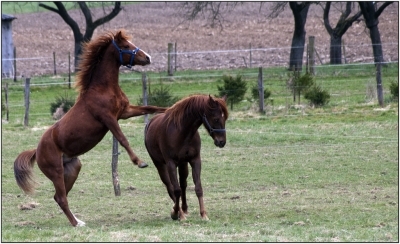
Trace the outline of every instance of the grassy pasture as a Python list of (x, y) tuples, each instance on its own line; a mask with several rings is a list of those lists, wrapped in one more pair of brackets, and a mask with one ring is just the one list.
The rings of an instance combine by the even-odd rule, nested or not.
[[(8, 14), (34, 13), (39, 12), (50, 11), (39, 6), (39, 2), (21, 2), (11, 1), (9, 2), (2, 2), (2, 12)], [(91, 8), (102, 7), (113, 6), (114, 2), (89, 2), (88, 5)], [(70, 2), (63, 2), (64, 5), (67, 10), (75, 9), (79, 9), (79, 7), (76, 3)], [(46, 5), (50, 6), (55, 8), (57, 6), (55, 4), (51, 2), (47, 2)], [(122, 2), (122, 5), (131, 4), (133, 3), (131, 2)]]
[[(134, 151), (150, 165), (147, 169), (139, 169), (130, 162), (127, 153), (120, 146), (119, 173), (122, 194), (119, 198), (114, 196), (111, 178), (111, 153), (112, 137), (110, 133), (91, 151), (80, 157), (83, 165), (80, 175), (68, 198), (71, 211), (87, 224), (85, 228), (72, 228), (65, 216), (53, 200), (54, 189), (50, 181), (34, 166), (38, 184), (35, 195), (25, 196), (15, 183), (13, 172), (13, 163), (17, 155), (24, 150), (35, 148), (46, 127), (53, 123), (49, 112), (50, 102), (68, 90), (63, 86), (33, 86), (31, 92), (31, 116), (29, 128), (22, 127), (23, 115), (23, 98), (20, 83), (10, 85), (10, 122), (2, 122), (2, 241), (9, 242), (128, 242), (132, 241), (147, 242), (194, 242), (238, 242), (257, 241), (278, 242), (398, 242), (398, 102), (391, 102), (383, 109), (365, 101), (365, 84), (372, 76), (366, 72), (334, 74), (327, 70), (317, 75), (317, 81), (336, 94), (326, 108), (296, 108), (282, 84), (287, 77), (283, 70), (266, 70), (266, 82), (273, 92), (274, 106), (270, 106), (267, 114), (261, 115), (253, 108), (249, 99), (236, 106), (227, 123), (227, 145), (222, 149), (216, 148), (203, 128), (199, 129), (202, 139), (202, 156), (203, 160), (202, 179), (206, 207), (210, 221), (201, 221), (198, 212), (198, 205), (191, 174), (188, 179), (188, 200), (190, 216), (185, 222), (173, 221), (169, 216), (172, 203), (145, 149), (143, 142), (143, 117), (120, 121), (121, 126)], [(205, 75), (201, 79), (181, 78), (174, 81), (163, 80), (161, 84), (170, 86), (174, 94), (181, 97), (195, 93), (216, 93), (217, 82), (212, 72), (185, 71), (175, 76)], [(133, 104), (141, 95), (140, 74), (121, 74), (120, 85)], [(153, 88), (158, 87), (164, 74), (149, 74)], [(384, 71), (385, 80), (397, 79), (396, 68)], [(256, 81), (255, 70), (242, 71), (250, 82)], [(51, 82), (54, 77), (44, 77), (30, 81)], [(21, 205), (36, 206), (30, 210), (20, 210)]]

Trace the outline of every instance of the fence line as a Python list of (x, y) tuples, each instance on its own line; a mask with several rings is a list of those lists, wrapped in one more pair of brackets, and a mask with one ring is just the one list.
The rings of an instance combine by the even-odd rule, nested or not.
[[(177, 42), (175, 43), (175, 50), (173, 52), (175, 60), (175, 71), (178, 66), (180, 70), (201, 69), (219, 69), (245, 67), (274, 67), (289, 64), (289, 52), (292, 47), (275, 47), (251, 48), (220, 50), (180, 51), (176, 49)], [(10, 59), (3, 59), (3, 61), (12, 60), (17, 62), (18, 78), (27, 73), (33, 75), (54, 74), (54, 69), (56, 68), (58, 74), (68, 72), (74, 62), (69, 65), (68, 54), (65, 57), (58, 55), (56, 59), (54, 54), (47, 57), (30, 57)], [(346, 48), (346, 56), (343, 56), (348, 63), (361, 62), (373, 62), (374, 58), (372, 52), (372, 44), (347, 44), (342, 46)], [(146, 70), (153, 71), (167, 71), (168, 51), (164, 52), (155, 52), (151, 54), (153, 58), (153, 64), (147, 67)], [(329, 63), (329, 46), (318, 45), (318, 40), (316, 40), (315, 47), (323, 63)], [(382, 43), (384, 55), (384, 59), (389, 61), (398, 60), (398, 50), (394, 53), (385, 51), (385, 48), (392, 46), (398, 46), (398, 43)], [(368, 46), (370, 55), (366, 56), (357, 53), (360, 48), (365, 50)], [(306, 58), (306, 52), (303, 55), (303, 63), (305, 66)], [(54, 68), (54, 62), (57, 58), (56, 66)], [(39, 62), (30, 62), (35, 59)]]
[[(327, 65), (315, 65), (314, 67), (317, 71), (320, 69), (335, 67), (336, 68), (353, 66), (354, 67), (360, 66), (371, 65), (375, 65), (375, 63), (373, 62), (369, 62), (367, 63), (355, 63), (349, 64)], [(219, 74), (207, 74), (205, 75), (195, 74), (193, 75), (175, 75), (173, 76), (175, 80), (174, 82), (180, 82), (177, 80), (182, 79), (187, 79), (204, 78), (221, 77), (221, 75)], [(68, 81), (64, 81), (62, 82), (40, 83), (31, 83), (31, 86), (41, 86), (62, 85), (68, 85), (69, 83)], [(133, 81), (141, 81), (142, 78), (138, 76), (139, 77), (121, 78), (120, 77), (120, 82)], [(157, 78), (166, 79), (170, 79), (170, 77), (166, 75), (165, 76), (155, 77), (155, 75), (151, 75), (151, 79)], [(258, 72), (246, 72), (245, 75), (248, 76), (253, 75), (256, 77), (258, 74)], [(393, 61), (389, 62), (382, 62), (382, 64), (395, 64), (399, 62), (397, 61)], [(60, 79), (66, 79), (66, 77), (60, 77), (53, 77), (51, 78), (55, 80)], [(15, 84), (12, 86), (18, 86), (22, 87), (25, 85), (21, 84)], [(340, 72), (342, 70), (338, 69), (337, 68), (336, 72)], [(351, 70), (355, 70), (356, 69), (352, 68)], [(237, 72), (235, 71), (231, 71), (235, 73)], [(266, 77), (268, 77), (268, 74), (266, 74)], [(348, 71), (348, 69), (345, 70)]]

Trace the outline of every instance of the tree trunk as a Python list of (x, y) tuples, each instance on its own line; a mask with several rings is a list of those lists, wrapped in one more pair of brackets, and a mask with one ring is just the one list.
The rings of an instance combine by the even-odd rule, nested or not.
[(296, 71), (301, 71), (302, 69), (303, 58), (305, 41), (306, 32), (305, 30), (305, 26), (308, 10), (311, 3), (302, 3), (298, 4), (295, 2), (289, 2), (289, 4), (294, 16), (294, 20), (295, 24), (294, 29), (292, 41), (291, 48), (289, 64), (289, 70)]
[(376, 63), (381, 63), (384, 61), (383, 58), (383, 52), (381, 42), (379, 28), (378, 30), (378, 25), (375, 25), (370, 28), (369, 28), (373, 51), (375, 64)]
[(341, 47), (342, 41), (342, 36), (338, 36), (334, 34), (331, 35), (330, 46), (330, 63), (333, 64), (342, 64), (342, 45)]
[(78, 70), (78, 65), (80, 60), (80, 56), (82, 53), (82, 41), (81, 39), (77, 40), (75, 37), (74, 53), (75, 57), (74, 64), (75, 68), (75, 72), (79, 71)]
[(358, 20), (361, 15), (361, 11), (357, 12), (353, 17), (349, 17), (351, 13), (352, 9), (352, 3), (347, 1), (345, 11), (343, 11), (337, 23), (335, 28), (332, 28), (330, 24), (329, 17), (331, 2), (327, 2), (325, 6), (324, 13), (324, 24), (326, 29), (329, 34), (331, 39), (330, 48), (330, 64), (342, 64), (342, 38), (345, 33), (352, 24), (354, 22)]
[(365, 20), (366, 25), (369, 30), (373, 51), (374, 56), (374, 60), (376, 67), (377, 92), (378, 101), (380, 106), (383, 107), (384, 105), (382, 80), (381, 77), (381, 67), (383, 60), (383, 52), (381, 42), (380, 35), (378, 27), (379, 22), (378, 18), (385, 8), (393, 2), (387, 2), (383, 3), (377, 11), (375, 3), (373, 2), (359, 2), (359, 5)]

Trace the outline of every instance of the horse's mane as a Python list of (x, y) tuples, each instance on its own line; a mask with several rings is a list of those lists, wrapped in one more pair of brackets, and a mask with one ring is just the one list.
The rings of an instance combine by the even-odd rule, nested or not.
[[(171, 122), (175, 124), (179, 130), (181, 127), (181, 121), (188, 117), (188, 116), (193, 117), (197, 117), (201, 118), (202, 115), (213, 108), (209, 106), (208, 99), (209, 101), (209, 95), (192, 95), (182, 99), (166, 110), (165, 113), (167, 117), (167, 126)], [(228, 117), (228, 111), (225, 102), (222, 98), (218, 98), (212, 97), (220, 106), (224, 114), (225, 121)]]
[(130, 37), (126, 34), (125, 30), (120, 30), (115, 33), (111, 32), (107, 32), (93, 40), (86, 42), (82, 44), (82, 53), (80, 57), (80, 62), (78, 66), (78, 70), (76, 77), (75, 87), (79, 93), (84, 93), (89, 87), (91, 80), (91, 74), (93, 71), (95, 66), (98, 64), (106, 49), (113, 39), (118, 40), (128, 40)]

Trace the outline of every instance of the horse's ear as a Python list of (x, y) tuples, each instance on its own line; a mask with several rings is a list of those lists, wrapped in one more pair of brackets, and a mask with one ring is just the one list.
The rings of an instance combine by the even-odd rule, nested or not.
[(208, 99), (209, 104), (213, 105), (219, 102), (215, 101), (213, 97), (209, 94), (209, 101)]
[(226, 103), (227, 97), (226, 93), (222, 98), (222, 101), (223, 99)]
[(115, 40), (121, 40), (122, 38), (122, 31), (120, 30), (118, 31), (117, 32), (114, 37)]

